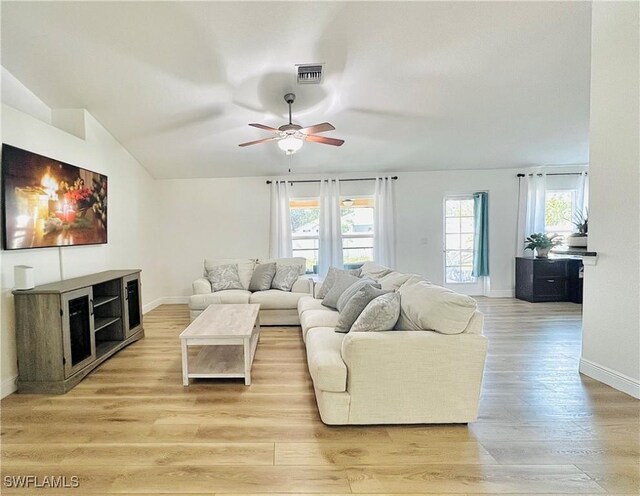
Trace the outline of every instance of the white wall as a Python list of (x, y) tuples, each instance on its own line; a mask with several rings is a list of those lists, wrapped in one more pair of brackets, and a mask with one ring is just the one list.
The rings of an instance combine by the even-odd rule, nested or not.
[(640, 218), (639, 194), (640, 170), (640, 112), (639, 45), (640, 5), (636, 2), (594, 2), (592, 16), (592, 62), (591, 95), (589, 248), (599, 253), (598, 265), (585, 267), (583, 333), (583, 348), (580, 368), (581, 372), (640, 398), (640, 240), (639, 236)]
[[(167, 277), (163, 295), (183, 298), (190, 294), (192, 280), (201, 275), (203, 258), (208, 257), (267, 257), (269, 253), (269, 189), (263, 176), (257, 178), (158, 180), (158, 193), (162, 207), (162, 222), (172, 234), (163, 241), (163, 272)], [(443, 281), (443, 200), (444, 196), (477, 191), (489, 191), (490, 213), (490, 244), (491, 294), (495, 296), (509, 296), (513, 295), (517, 190), (517, 173), (522, 170), (504, 170), (400, 173), (396, 185), (397, 227), (397, 269), (404, 271), (418, 272), (438, 284)], [(342, 182), (342, 193), (347, 196), (373, 194), (374, 182)], [(295, 184), (291, 194), (296, 197), (318, 196), (318, 186), (311, 184)], [(308, 176), (287, 176), (294, 179)]]
[[(24, 86), (20, 92), (19, 82), (14, 77), (4, 89), (11, 85), (11, 92), (3, 91), (2, 120), (2, 142), (106, 174), (109, 180), (109, 209), (108, 244), (82, 247), (66, 247), (61, 250), (65, 278), (116, 268), (141, 268), (143, 272), (143, 305), (160, 298), (160, 275), (156, 269), (157, 238), (160, 231), (157, 200), (153, 179), (145, 170), (90, 114), (85, 113), (85, 140), (67, 133), (32, 115), (34, 109), (43, 109), (43, 102), (31, 102), (36, 97)], [(62, 274), (58, 248), (47, 248), (34, 250), (3, 251), (0, 278), (2, 309), (0, 321), (1, 331), (0, 377), (3, 396), (17, 374), (13, 301), (11, 290), (14, 284), (13, 267), (19, 263), (34, 266), (36, 285), (58, 280)], [(35, 112), (38, 117), (46, 117), (46, 112)], [(25, 105), (31, 114), (18, 109)]]

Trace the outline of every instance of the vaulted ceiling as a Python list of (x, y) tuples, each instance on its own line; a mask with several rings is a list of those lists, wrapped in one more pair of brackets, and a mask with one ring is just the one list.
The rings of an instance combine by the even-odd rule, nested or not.
[[(591, 6), (585, 2), (2, 2), (2, 65), (52, 108), (87, 108), (156, 178), (279, 175), (291, 167), (295, 172), (388, 171), (498, 168), (551, 164), (587, 163), (588, 153)], [(341, 148), (308, 143), (290, 159), (273, 143), (239, 149), (239, 143), (269, 136), (267, 132), (247, 126), (252, 121), (277, 127), (285, 123), (287, 108), (282, 95), (295, 92), (294, 121), (304, 126), (329, 120), (337, 129), (327, 135), (347, 140)], [(295, 63), (325, 62), (325, 77), (322, 85), (296, 85)]]

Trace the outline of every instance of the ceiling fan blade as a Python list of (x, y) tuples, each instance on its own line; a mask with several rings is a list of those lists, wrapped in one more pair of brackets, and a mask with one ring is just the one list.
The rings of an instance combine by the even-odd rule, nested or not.
[(320, 136), (310, 135), (306, 135), (304, 139), (308, 141), (337, 146), (341, 146), (344, 142), (344, 140)]
[(327, 122), (323, 123), (316, 125), (300, 129), (299, 131), (309, 135), (324, 132), (335, 130), (334, 126)]
[(255, 123), (249, 123), (250, 126), (262, 129), (274, 132), (279, 132), (279, 130), (272, 127), (261, 124)]
[(253, 141), (240, 144), (237, 146), (244, 147), (262, 143), (278, 139), (277, 135), (276, 137), (272, 137)]

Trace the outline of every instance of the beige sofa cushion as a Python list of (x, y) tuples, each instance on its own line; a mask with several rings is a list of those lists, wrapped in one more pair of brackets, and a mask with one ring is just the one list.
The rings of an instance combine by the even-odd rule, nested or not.
[(401, 311), (396, 328), (400, 330), (432, 330), (444, 334), (458, 334), (464, 332), (470, 321), (477, 307), (476, 301), (471, 297), (457, 293), (448, 289), (422, 281), (418, 281), (414, 284), (404, 284), (399, 290), (401, 297)]
[(387, 274), (379, 279), (378, 282), (383, 290), (397, 290), (414, 275), (412, 274), (406, 274), (394, 271), (388, 274)]
[(256, 262), (256, 259), (204, 259), (204, 277), (206, 278), (209, 272), (213, 267), (223, 265), (230, 265), (234, 264), (238, 266), (238, 275), (241, 283), (244, 289), (248, 289)]
[(341, 352), (343, 335), (334, 332), (333, 327), (317, 327), (310, 330), (307, 335), (306, 343), (308, 367), (314, 383), (314, 387), (323, 391), (336, 392), (342, 392), (346, 391), (347, 379), (347, 368), (342, 358)]
[(261, 305), (260, 310), (272, 309), (296, 309), (300, 298), (306, 295), (303, 293), (295, 293), (273, 289), (263, 291), (258, 291), (251, 294), (250, 299), (250, 303), (256, 303)]
[(322, 310), (306, 310), (300, 317), (300, 322), (303, 333), (303, 338), (306, 339), (306, 335), (309, 329), (316, 327), (329, 327), (334, 328), (338, 322), (339, 314), (337, 311), (329, 309)]
[(249, 303), (249, 300), (251, 293), (245, 290), (224, 290), (213, 293), (192, 295), (189, 299), (189, 307), (193, 310), (203, 310), (212, 304), (236, 304)]
[(308, 310), (325, 310), (329, 311), (330, 309), (322, 305), (322, 300), (309, 295), (303, 295), (298, 302), (298, 311), (300, 315)]
[(368, 277), (377, 281), (389, 273), (394, 272), (391, 268), (380, 265), (373, 262), (365, 262), (361, 268), (361, 277)]

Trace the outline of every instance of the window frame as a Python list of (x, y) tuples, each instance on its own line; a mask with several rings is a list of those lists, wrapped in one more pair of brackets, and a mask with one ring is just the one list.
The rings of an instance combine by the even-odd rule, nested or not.
[[(474, 200), (473, 193), (457, 193), (443, 196), (442, 209), (442, 232), (443, 236), (442, 243), (442, 249), (443, 285), (475, 285), (479, 283), (480, 278), (472, 275), (470, 281), (449, 281), (447, 278), (447, 267), (464, 267), (460, 264), (456, 266), (452, 265), (451, 266), (447, 265), (447, 251), (456, 251), (461, 254), (470, 252), (472, 256), (472, 267), (473, 265), (474, 249), (464, 249), (460, 248), (456, 249), (447, 249), (447, 218), (456, 218), (460, 219), (465, 218), (469, 218), (469, 216), (448, 217), (446, 208), (448, 200)], [(471, 216), (475, 224), (475, 214)], [(475, 231), (473, 234), (475, 242)], [(456, 233), (448, 233), (452, 234)]]
[[(373, 261), (373, 253), (375, 241), (375, 199), (373, 195), (368, 195), (346, 196), (340, 195), (340, 208), (350, 208), (348, 207), (343, 207), (341, 203), (345, 200), (366, 200), (372, 202), (372, 206), (367, 208), (372, 208), (374, 217), (373, 229), (371, 232), (363, 233), (341, 233), (341, 237), (343, 258), (343, 266), (345, 266), (345, 249), (349, 250), (362, 249), (371, 249), (372, 252), (371, 261)], [(365, 246), (351, 247), (345, 248), (343, 241), (346, 239), (371, 239), (371, 247)], [(366, 262), (357, 262), (354, 264), (349, 264), (350, 266), (355, 265), (361, 265)], [(364, 207), (355, 207), (359, 209)]]
[[(564, 244), (566, 242), (566, 238), (571, 234), (575, 232), (573, 221), (576, 215), (577, 197), (578, 190), (574, 188), (547, 188), (545, 191), (545, 199), (544, 206), (545, 210), (544, 221), (544, 234), (558, 234), (562, 239)], [(568, 192), (571, 194), (571, 212), (569, 221), (571, 225), (568, 231), (560, 231), (547, 229), (546, 217), (547, 209), (547, 195), (550, 193), (565, 193)]]

